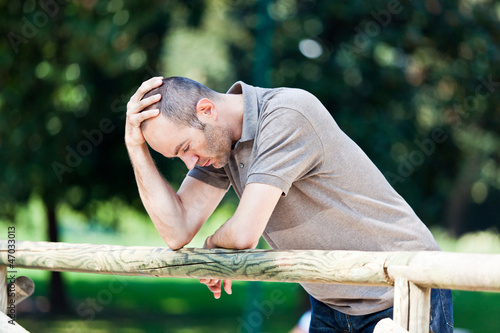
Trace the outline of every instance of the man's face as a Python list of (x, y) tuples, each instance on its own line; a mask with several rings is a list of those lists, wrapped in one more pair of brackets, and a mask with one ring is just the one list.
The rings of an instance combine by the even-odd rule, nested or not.
[(204, 130), (191, 127), (179, 126), (170, 121), (165, 117), (160, 115), (154, 119), (150, 119), (147, 127), (143, 132), (145, 139), (152, 148), (166, 157), (180, 157), (189, 169), (193, 169), (195, 165), (204, 166), (212, 165), (216, 168), (220, 168), (227, 164), (230, 154), (232, 142), (230, 132), (221, 126), (207, 123)]

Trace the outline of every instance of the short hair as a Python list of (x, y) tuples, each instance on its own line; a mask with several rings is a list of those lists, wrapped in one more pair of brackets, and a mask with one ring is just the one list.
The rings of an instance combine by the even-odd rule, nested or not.
[[(153, 109), (159, 109), (161, 114), (171, 120), (178, 125), (182, 125), (199, 129), (204, 131), (205, 125), (197, 118), (196, 105), (202, 98), (207, 98), (213, 101), (218, 100), (218, 93), (200, 83), (185, 77), (171, 77), (163, 79), (162, 85), (149, 91), (143, 98), (143, 99), (156, 94), (162, 94), (160, 101), (144, 109), (146, 110)], [(142, 123), (145, 125), (147, 120)]]

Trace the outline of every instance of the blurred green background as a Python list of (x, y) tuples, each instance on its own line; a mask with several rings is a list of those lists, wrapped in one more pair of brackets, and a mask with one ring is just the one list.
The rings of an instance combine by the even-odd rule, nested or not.
[[(500, 253), (498, 230), (500, 219), (500, 4), (489, 0), (360, 1), (264, 0), (123, 1), (73, 0), (14, 1), (0, 0), (0, 24), (4, 35), (0, 42), (0, 238), (7, 238), (7, 227), (15, 224), (17, 240), (44, 240), (104, 244), (164, 246), (141, 205), (123, 140), (126, 102), (142, 81), (154, 75), (191, 77), (222, 93), (237, 80), (264, 87), (298, 87), (312, 92), (325, 104), (344, 131), (357, 142), (433, 232), (444, 251)], [(26, 272), (37, 284), (36, 294), (18, 307), (18, 321), (32, 332), (248, 332), (288, 332), (307, 308), (307, 295), (295, 285), (270, 283), (236, 283), (233, 295), (215, 301), (197, 281)], [(500, 304), (499, 294), (456, 291), (455, 296), (456, 326), (472, 332), (498, 332)], [(223, 203), (189, 246), (197, 247), (233, 213), (238, 201), (231, 190)], [(187, 171), (183, 163), (153, 155), (166, 178), (177, 188)], [(283, 301), (268, 303), (277, 292)]]

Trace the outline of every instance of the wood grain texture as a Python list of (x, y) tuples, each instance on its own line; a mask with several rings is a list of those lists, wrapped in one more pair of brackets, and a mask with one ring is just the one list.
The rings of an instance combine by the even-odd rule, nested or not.
[[(390, 284), (383, 269), (384, 257), (377, 253), (318, 251), (232, 250), (218, 249), (182, 249), (175, 251), (168, 248), (146, 247), (132, 247), (101, 245), (17, 241), (16, 266), (22, 268), (29, 268), (58, 271), (69, 271), (124, 275), (140, 275), (162, 277), (208, 278), (230, 278), (234, 280), (247, 280), (295, 282), (342, 283), (380, 285)], [(0, 265), (6, 261), (6, 243), (0, 240)]]
[[(140, 247), (19, 241), (16, 245), (16, 266), (20, 267), (56, 271), (68, 271), (123, 275), (138, 275), (162, 277), (205, 278), (291, 282), (336, 283), (381, 286), (393, 285), (396, 278), (403, 277), (422, 287), (444, 288), (468, 290), (500, 291), (500, 255), (482, 254), (468, 254), (437, 252), (380, 252), (293, 250), (287, 251), (263, 250), (192, 249), (186, 248), (174, 251), (165, 247)], [(0, 265), (7, 264), (7, 240), (0, 240)]]
[(410, 281), (408, 282), (410, 295), (409, 314), (409, 327), (408, 331), (411, 333), (429, 333), (430, 317), (430, 309), (431, 311), (430, 301), (431, 289), (424, 287), (419, 287)]
[[(14, 298), (9, 295), (8, 300), (8, 304), (13, 303), (18, 304), (30, 296), (34, 293), (35, 287), (34, 282), (29, 278), (25, 276), (20, 276), (15, 279), (14, 286), (15, 284), (15, 289)], [(9, 283), (7, 288), (10, 288), (11, 283)]]
[(410, 292), (409, 283), (407, 279), (403, 278), (397, 278), (395, 282), (394, 291), (394, 296), (393, 317), (394, 323), (407, 331), (409, 329), (410, 297)]

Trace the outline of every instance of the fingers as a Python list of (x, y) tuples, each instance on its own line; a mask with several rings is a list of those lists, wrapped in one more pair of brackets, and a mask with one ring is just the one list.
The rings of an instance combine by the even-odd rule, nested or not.
[(142, 100), (143, 96), (151, 90), (155, 88), (160, 86), (163, 82), (162, 77), (154, 77), (144, 82), (143, 82), (136, 92), (132, 96), (127, 104), (127, 113), (138, 113), (147, 107), (157, 102), (161, 99), (161, 94), (156, 94), (147, 98)]
[(230, 295), (231, 293), (232, 295), (232, 280), (224, 280), (223, 285), (224, 283), (224, 289), (226, 293)]
[(161, 99), (161, 95), (160, 94), (156, 94), (152, 96), (151, 96), (140, 101), (134, 101), (130, 100), (127, 105), (127, 113), (132, 114), (138, 113), (140, 112), (149, 106), (157, 102)]
[(220, 287), (220, 280), (218, 279), (199, 279), (200, 282), (206, 285), (210, 288), (211, 287), (219, 285)]
[[(221, 295), (221, 289), (222, 281), (218, 279), (199, 279), (199, 281), (207, 286), (210, 291), (214, 294), (214, 298), (219, 299)], [(224, 283), (224, 289), (227, 294), (232, 294), (231, 285), (232, 287), (232, 281), (230, 280), (225, 280)]]
[(149, 79), (145, 81), (144, 81), (134, 94), (132, 96), (129, 101), (135, 102), (139, 102), (143, 97), (146, 93), (155, 88), (160, 86), (163, 82), (163, 78), (161, 77), (153, 77)]
[(144, 120), (160, 115), (158, 114), (160, 113), (159, 109), (152, 109), (154, 110), (149, 110), (136, 114), (133, 116), (129, 117), (129, 121), (132, 126), (135, 127), (139, 127)]
[(214, 286), (208, 286), (209, 290), (213, 293), (215, 299), (219, 299), (221, 296), (221, 281), (220, 281)]
[(214, 294), (214, 298), (219, 299), (221, 294), (221, 281), (217, 279), (200, 279), (199, 281), (207, 286), (210, 291)]

